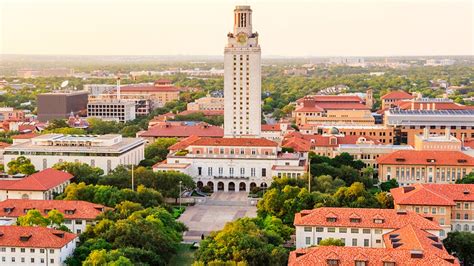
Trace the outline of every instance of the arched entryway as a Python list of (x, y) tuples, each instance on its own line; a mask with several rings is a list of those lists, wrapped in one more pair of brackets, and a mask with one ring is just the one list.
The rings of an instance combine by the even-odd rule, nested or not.
[(257, 186), (255, 182), (251, 182), (250, 185), (250, 190), (251, 190), (253, 189)]
[(218, 182), (218, 191), (224, 191), (224, 183), (222, 182)]
[(202, 189), (203, 185), (203, 182), (199, 181), (196, 183), (196, 185), (198, 189)]
[(228, 187), (228, 191), (235, 191), (235, 183), (233, 182), (229, 182)]
[(213, 191), (214, 191), (214, 183), (212, 181), (208, 181), (210, 182), (207, 182), (207, 186)]
[(246, 183), (244, 182), (240, 182), (239, 187), (239, 191), (246, 191)]
[(261, 188), (267, 188), (267, 184), (264, 182), (263, 181), (260, 185)]

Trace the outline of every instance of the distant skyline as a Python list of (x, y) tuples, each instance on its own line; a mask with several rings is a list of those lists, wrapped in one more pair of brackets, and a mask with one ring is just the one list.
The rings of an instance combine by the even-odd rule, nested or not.
[(263, 56), (401, 56), (424, 55), (474, 55), (474, 0), (340, 0), (336, 1), (324, 0), (279, 0), (273, 1), (193, 0), (5, 0), (0, 0), (0, 54), (100, 55), (222, 55), (228, 32), (232, 31), (234, 5), (251, 5), (253, 12), (253, 28), (259, 33)]

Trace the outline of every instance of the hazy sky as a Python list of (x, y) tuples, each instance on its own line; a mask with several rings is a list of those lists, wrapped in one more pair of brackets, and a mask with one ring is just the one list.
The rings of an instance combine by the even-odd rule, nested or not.
[(339, 55), (358, 56), (423, 55), (474, 55), (474, 0), (311, 0), (236, 1), (231, 0), (22, 0), (0, 0), (0, 54), (61, 54), (108, 55), (221, 55), (226, 41), (226, 34), (232, 30), (234, 4), (251, 4), (253, 11), (253, 28), (258, 32), (263, 55), (310, 56), (334, 56)]

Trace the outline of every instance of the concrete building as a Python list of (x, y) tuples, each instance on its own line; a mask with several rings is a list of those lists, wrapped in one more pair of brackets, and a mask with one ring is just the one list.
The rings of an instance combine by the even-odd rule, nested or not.
[(30, 160), (36, 169), (44, 169), (52, 167), (55, 164), (61, 162), (82, 162), (94, 167), (102, 168), (106, 174), (120, 165), (138, 165), (139, 162), (144, 159), (144, 147), (145, 141), (140, 138), (124, 138), (120, 135), (112, 134), (96, 136), (94, 135), (74, 135), (52, 134), (46, 134), (31, 139), (30, 141), (11, 146), (5, 149), (4, 156), (5, 164), (20, 156), (24, 156)]
[[(120, 99), (147, 99), (151, 101), (152, 109), (163, 107), (166, 103), (174, 101), (179, 100), (179, 94), (181, 90), (187, 88), (179, 88), (171, 84), (171, 80), (161, 79), (154, 82), (155, 83), (135, 84), (122, 85), (120, 88)], [(116, 95), (117, 93), (116, 89), (110, 90), (110, 94)]]
[(189, 124), (185, 122), (179, 121), (171, 121), (167, 122), (159, 122), (155, 123), (152, 127), (145, 131), (137, 133), (137, 136), (146, 139), (148, 143), (152, 143), (161, 138), (176, 138), (181, 139), (186, 138), (191, 136), (206, 137), (211, 137), (222, 138), (224, 134), (224, 130), (220, 127), (214, 126), (204, 122)]
[(261, 50), (258, 41), (258, 33), (254, 33), (252, 27), (252, 11), (250, 6), (236, 6), (234, 13), (234, 28), (233, 33), (228, 34), (228, 42), (225, 48), (224, 55), (224, 93), (225, 97), (224, 128), (224, 135), (227, 137), (259, 137), (261, 132)]
[(187, 104), (187, 110), (192, 111), (223, 111), (224, 109), (224, 98), (211, 97), (210, 95), (206, 95), (208, 96), (197, 99), (193, 102)]
[(423, 134), (419, 135), (415, 135), (414, 148), (417, 150), (422, 150), (445, 151), (461, 151), (463, 145), (461, 141), (450, 134), (450, 128), (446, 128), (445, 135), (433, 135), (429, 134), (429, 130), (430, 129), (426, 128), (423, 130)]
[(112, 84), (84, 84), (84, 90), (88, 91), (89, 92), (89, 96), (96, 96), (102, 94), (108, 93), (116, 88), (116, 85)]
[(29, 176), (21, 178), (15, 177), (0, 178), (0, 200), (13, 199), (23, 199), (46, 200), (50, 200), (56, 195), (63, 193), (65, 189), (70, 183), (73, 176), (69, 173), (49, 168), (33, 174)]
[(416, 184), (414, 185), (392, 189), (391, 193), (394, 199), (394, 205), (395, 209), (399, 209), (413, 211), (431, 219), (439, 224), (443, 229), (440, 234), (442, 238), (446, 237), (448, 232), (455, 231), (463, 231), (474, 232), (474, 184)]
[(248, 191), (255, 187), (267, 188), (272, 181), (272, 177), (277, 176), (299, 177), (305, 173), (305, 161), (297, 154), (278, 152), (278, 143), (262, 138), (208, 138), (190, 137), (170, 147), (170, 152), (166, 161), (153, 166), (154, 171), (178, 171), (192, 176), (196, 182), (198, 187), (208, 186), (215, 191)]
[(66, 119), (72, 114), (76, 115), (87, 110), (88, 96), (88, 92), (84, 91), (79, 91), (75, 92), (57, 92), (38, 94), (37, 99), (38, 110), (37, 112), (39, 121), (44, 122), (55, 119)]
[(474, 169), (474, 158), (460, 151), (451, 151), (411, 150), (400, 150), (378, 158), (377, 162), (379, 166), (379, 180), (382, 182), (395, 178), (401, 186), (407, 186), (419, 183), (437, 183), (444, 184), (455, 183), (455, 181), (461, 179), (468, 174)]
[(382, 96), (381, 97), (382, 105), (381, 103), (381, 108), (384, 109), (390, 108), (393, 103), (403, 100), (410, 100), (415, 98), (415, 96), (407, 92), (403, 91), (392, 91)]
[(73, 233), (80, 234), (86, 230), (87, 225), (91, 225), (95, 223), (97, 216), (110, 209), (102, 205), (88, 202), (87, 201), (69, 200), (43, 200), (21, 199), (8, 199), (0, 202), (0, 219), (9, 220), (16, 223), (17, 218), (26, 214), (30, 210), (39, 210), (43, 216), (47, 216), (49, 211), (56, 210), (64, 215), (64, 220), (63, 224)]
[(415, 135), (423, 134), (424, 128), (429, 128), (429, 133), (441, 135), (445, 133), (447, 127), (450, 129), (450, 134), (459, 139), (466, 139), (464, 140), (474, 139), (474, 109), (468, 110), (406, 110), (388, 109), (384, 115), (385, 125), (394, 128), (394, 144), (403, 144), (414, 145)]
[(350, 208), (323, 207), (310, 210), (304, 210), (295, 214), (294, 223), (296, 230), (296, 248), (304, 248), (319, 244), (321, 240), (331, 238), (340, 239), (345, 242), (345, 246), (357, 247), (380, 248), (384, 247), (384, 241), (383, 236), (408, 225), (411, 225), (439, 237), (441, 227), (436, 223), (412, 211), (388, 209)]
[(381, 125), (358, 125), (342, 124), (333, 126), (331, 125), (305, 125), (300, 127), (300, 131), (304, 134), (316, 134), (320, 135), (327, 134), (331, 134), (331, 132), (338, 132), (338, 134), (342, 134), (348, 136), (368, 137), (377, 141), (383, 144), (392, 144), (394, 137), (394, 128)]
[(75, 249), (78, 238), (75, 234), (49, 228), (37, 226), (0, 226), (0, 256), (2, 265), (65, 265), (65, 261), (68, 257), (72, 256)]
[(113, 100), (109, 101), (103, 101), (91, 102), (87, 104), (87, 116), (99, 118), (105, 120), (121, 122), (125, 122), (133, 120), (136, 118), (136, 106), (134, 101), (118, 100)]
[(366, 104), (364, 100), (357, 96), (341, 96), (319, 95), (310, 95), (297, 100), (297, 106), (292, 115), (297, 125), (303, 125), (307, 124), (320, 125), (354, 124), (359, 125), (372, 125), (376, 122), (369, 108)]
[(25, 119), (25, 115), (24, 111), (15, 109), (16, 108), (10, 107), (0, 107), (0, 122), (5, 121), (22, 121)]

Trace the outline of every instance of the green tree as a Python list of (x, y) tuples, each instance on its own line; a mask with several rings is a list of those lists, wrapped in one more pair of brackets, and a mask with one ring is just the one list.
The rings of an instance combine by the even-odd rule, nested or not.
[(65, 171), (69, 173), (74, 176), (73, 181), (77, 183), (83, 182), (87, 184), (96, 184), (101, 176), (105, 173), (101, 168), (97, 167), (92, 167), (87, 164), (78, 162), (60, 162), (62, 163), (57, 163), (52, 167), (58, 170)]
[(64, 220), (64, 215), (59, 211), (55, 209), (50, 211), (49, 211), (46, 218), (48, 219), (50, 225), (55, 226), (53, 227), (58, 228), (63, 224)]
[(47, 129), (43, 131), (42, 130), (42, 134), (52, 134), (50, 133), (69, 135), (82, 135), (86, 134), (86, 131), (84, 129), (78, 128), (64, 127), (60, 127), (62, 128)]
[(320, 241), (319, 246), (345, 246), (345, 243), (340, 239), (331, 238), (327, 238)]
[(474, 234), (470, 232), (464, 231), (454, 231), (448, 233), (446, 238), (443, 241), (444, 246), (449, 253), (455, 255), (460, 261), (462, 265), (473, 265), (474, 259)]
[(396, 179), (391, 179), (385, 182), (382, 182), (380, 185), (380, 189), (383, 191), (389, 192), (391, 189), (399, 187), (399, 185)]
[(474, 184), (474, 172), (472, 172), (470, 173), (461, 179), (456, 180), (456, 183), (459, 184)]
[(153, 143), (149, 145), (145, 148), (145, 159), (146, 165), (143, 166), (150, 166), (165, 159), (168, 153), (168, 148), (178, 142), (176, 138), (159, 138)]
[(133, 266), (132, 262), (127, 258), (123, 256), (122, 256), (120, 252), (115, 250), (111, 251), (107, 251), (103, 249), (101, 250), (96, 250), (92, 251), (83, 263), (84, 266), (96, 266), (100, 265), (113, 266)]
[(32, 209), (34, 210), (30, 210), (23, 216), (18, 217), (17, 222), (18, 225), (23, 226), (41, 226), (45, 227), (49, 225), (50, 225), (50, 221), (39, 212), (41, 211), (36, 210)]
[(21, 174), (30, 175), (36, 172), (34, 165), (31, 162), (31, 160), (23, 156), (20, 156), (15, 159), (7, 163), (8, 169), (8, 174), (13, 175), (17, 174)]
[(120, 130), (120, 134), (124, 137), (136, 137), (136, 133), (142, 129), (139, 126), (135, 125), (129, 125), (127, 126), (126, 126)]
[(68, 128), (69, 126), (66, 121), (65, 119), (54, 119), (50, 121), (49, 120), (48, 127), (47, 125), (46, 130), (52, 130), (60, 128)]

